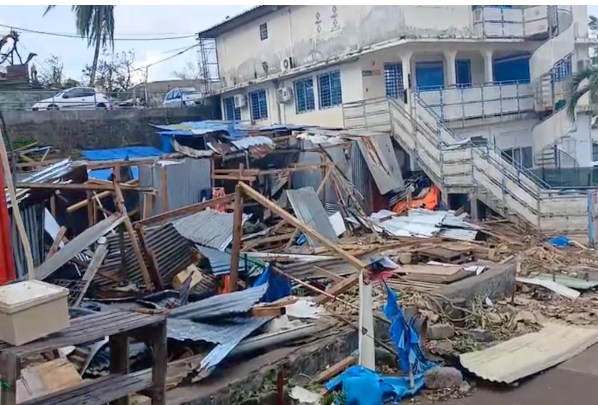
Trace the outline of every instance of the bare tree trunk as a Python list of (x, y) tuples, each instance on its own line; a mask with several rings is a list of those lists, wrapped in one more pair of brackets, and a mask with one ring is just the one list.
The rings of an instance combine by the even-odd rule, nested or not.
[(90, 81), (89, 85), (92, 86), (94, 85), (98, 62), (100, 48), (101, 42), (101, 38), (103, 30), (102, 24), (103, 22), (104, 6), (98, 6), (98, 9), (96, 13), (96, 20), (95, 24), (97, 24), (95, 43), (94, 59), (91, 68), (90, 77)]

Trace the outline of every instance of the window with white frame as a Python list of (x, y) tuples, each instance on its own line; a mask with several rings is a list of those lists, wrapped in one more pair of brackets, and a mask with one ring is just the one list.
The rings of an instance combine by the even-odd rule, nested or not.
[(296, 113), (302, 113), (315, 110), (315, 103), (314, 92), (313, 79), (311, 77), (299, 80), (294, 82)]
[(225, 116), (226, 120), (231, 121), (240, 121), (241, 119), (241, 112), (240, 108), (235, 108), (234, 103), (234, 97), (228, 97), (223, 99), (224, 108)]
[(268, 118), (267, 97), (266, 93), (264, 89), (261, 89), (256, 91), (249, 93), (249, 97), (251, 114), (251, 119), (255, 121), (264, 120)]
[(260, 24), (260, 28), (259, 26), (260, 32), (260, 38), (262, 41), (268, 38), (268, 32), (267, 23)]
[(333, 107), (342, 104), (342, 95), (340, 75), (340, 71), (335, 71), (333, 72), (329, 72), (318, 76), (318, 82), (319, 104), (320, 109)]

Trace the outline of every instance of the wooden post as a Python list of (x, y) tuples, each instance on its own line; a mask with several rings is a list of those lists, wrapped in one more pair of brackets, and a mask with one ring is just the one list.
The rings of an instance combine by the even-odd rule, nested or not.
[(164, 284), (159, 271), (159, 267), (155, 256), (152, 251), (148, 248), (143, 229), (141, 228), (136, 228), (136, 232), (141, 247), (148, 260), (148, 269), (153, 282), (155, 287), (160, 290), (164, 290)]
[(56, 196), (54, 193), (50, 199), (50, 211), (53, 217), (56, 217)]
[(66, 227), (62, 226), (59, 230), (56, 237), (49, 250), (47, 254), (46, 259), (47, 260), (57, 252), (62, 241), (67, 231)]
[(163, 164), (160, 168), (160, 194), (162, 209), (162, 213), (169, 211), (168, 204), (169, 206), (168, 196), (167, 177), (166, 172), (166, 168)]
[[(110, 374), (119, 374), (124, 375), (129, 374), (129, 338), (126, 333), (122, 333), (109, 336), (110, 360)], [(128, 395), (110, 402), (110, 405), (129, 405)]]
[(125, 226), (130, 238), (133, 250), (136, 256), (147, 290), (153, 291), (154, 287), (142, 254), (140, 247), (136, 238), (133, 226), (127, 212), (122, 192), (119, 185), (115, 182), (113, 182), (115, 190), (115, 202), (118, 209), (124, 216), (124, 220)]
[(238, 279), (238, 270), (240, 250), (241, 246), (242, 228), (243, 202), (241, 186), (242, 183), (238, 183), (235, 190), (234, 211), (232, 250), (230, 277), (230, 291), (236, 291)]
[(167, 326), (166, 319), (155, 327), (151, 337), (152, 341), (151, 344), (153, 357), (152, 380), (152, 405), (166, 405), (166, 398), (165, 398), (167, 370), (168, 363), (167, 342)]

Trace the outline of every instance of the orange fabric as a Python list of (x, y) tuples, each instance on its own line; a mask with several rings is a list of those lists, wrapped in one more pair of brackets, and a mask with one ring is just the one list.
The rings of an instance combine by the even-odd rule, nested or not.
[(434, 210), (438, 205), (440, 198), (440, 191), (435, 185), (431, 185), (429, 192), (422, 198), (416, 199), (411, 200), (411, 206), (407, 207), (407, 200), (403, 200), (398, 202), (392, 209), (392, 211), (399, 214), (404, 212), (408, 208), (415, 209), (423, 206), (429, 210)]
[(229, 293), (230, 291), (230, 276), (228, 275), (223, 277), (224, 285), (223, 290), (222, 288), (222, 293)]
[[(212, 198), (218, 198), (223, 197), (227, 194), (226, 193), (223, 187), (217, 187), (213, 188), (213, 193)], [(220, 204), (215, 207), (216, 211), (222, 212), (226, 212), (226, 205), (224, 204)]]

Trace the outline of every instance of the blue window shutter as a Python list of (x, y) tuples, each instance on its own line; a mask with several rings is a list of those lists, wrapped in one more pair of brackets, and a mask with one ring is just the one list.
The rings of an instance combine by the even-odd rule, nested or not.
[(515, 82), (513, 81), (529, 83), (530, 82), (529, 55), (521, 55), (519, 56), (494, 60), (493, 64), (494, 78), (494, 82)]
[(226, 97), (228, 98), (224, 98), (225, 119), (228, 121), (240, 121), (241, 119), (241, 113), (240, 108), (235, 108), (234, 105), (234, 98), (232, 97)]
[(384, 64), (384, 76), (385, 82), (386, 96), (392, 98), (403, 98), (403, 77), (402, 64), (398, 63), (391, 64)]
[(456, 60), (456, 66), (457, 82), (456, 84), (460, 87), (470, 87), (472, 83), (471, 76), (471, 67), (470, 60)]
[(299, 80), (295, 82), (295, 100), (296, 112), (299, 113), (315, 110), (315, 104), (313, 84), (313, 80), (311, 77), (305, 79)]
[(443, 62), (416, 62), (416, 80), (418, 89), (422, 89), (426, 90), (437, 89), (444, 87), (444, 79)]
[(563, 59), (562, 59), (555, 64), (552, 70), (552, 77), (554, 82), (560, 82), (565, 80), (571, 76), (572, 70), (572, 66), (571, 55), (569, 55)]
[(261, 89), (250, 93), (250, 102), (251, 116), (252, 120), (263, 120), (268, 118), (267, 102), (267, 98), (265, 90)]
[(340, 75), (340, 71), (326, 73), (319, 76), (318, 77), (319, 104), (320, 108), (327, 108), (342, 104), (342, 93)]

